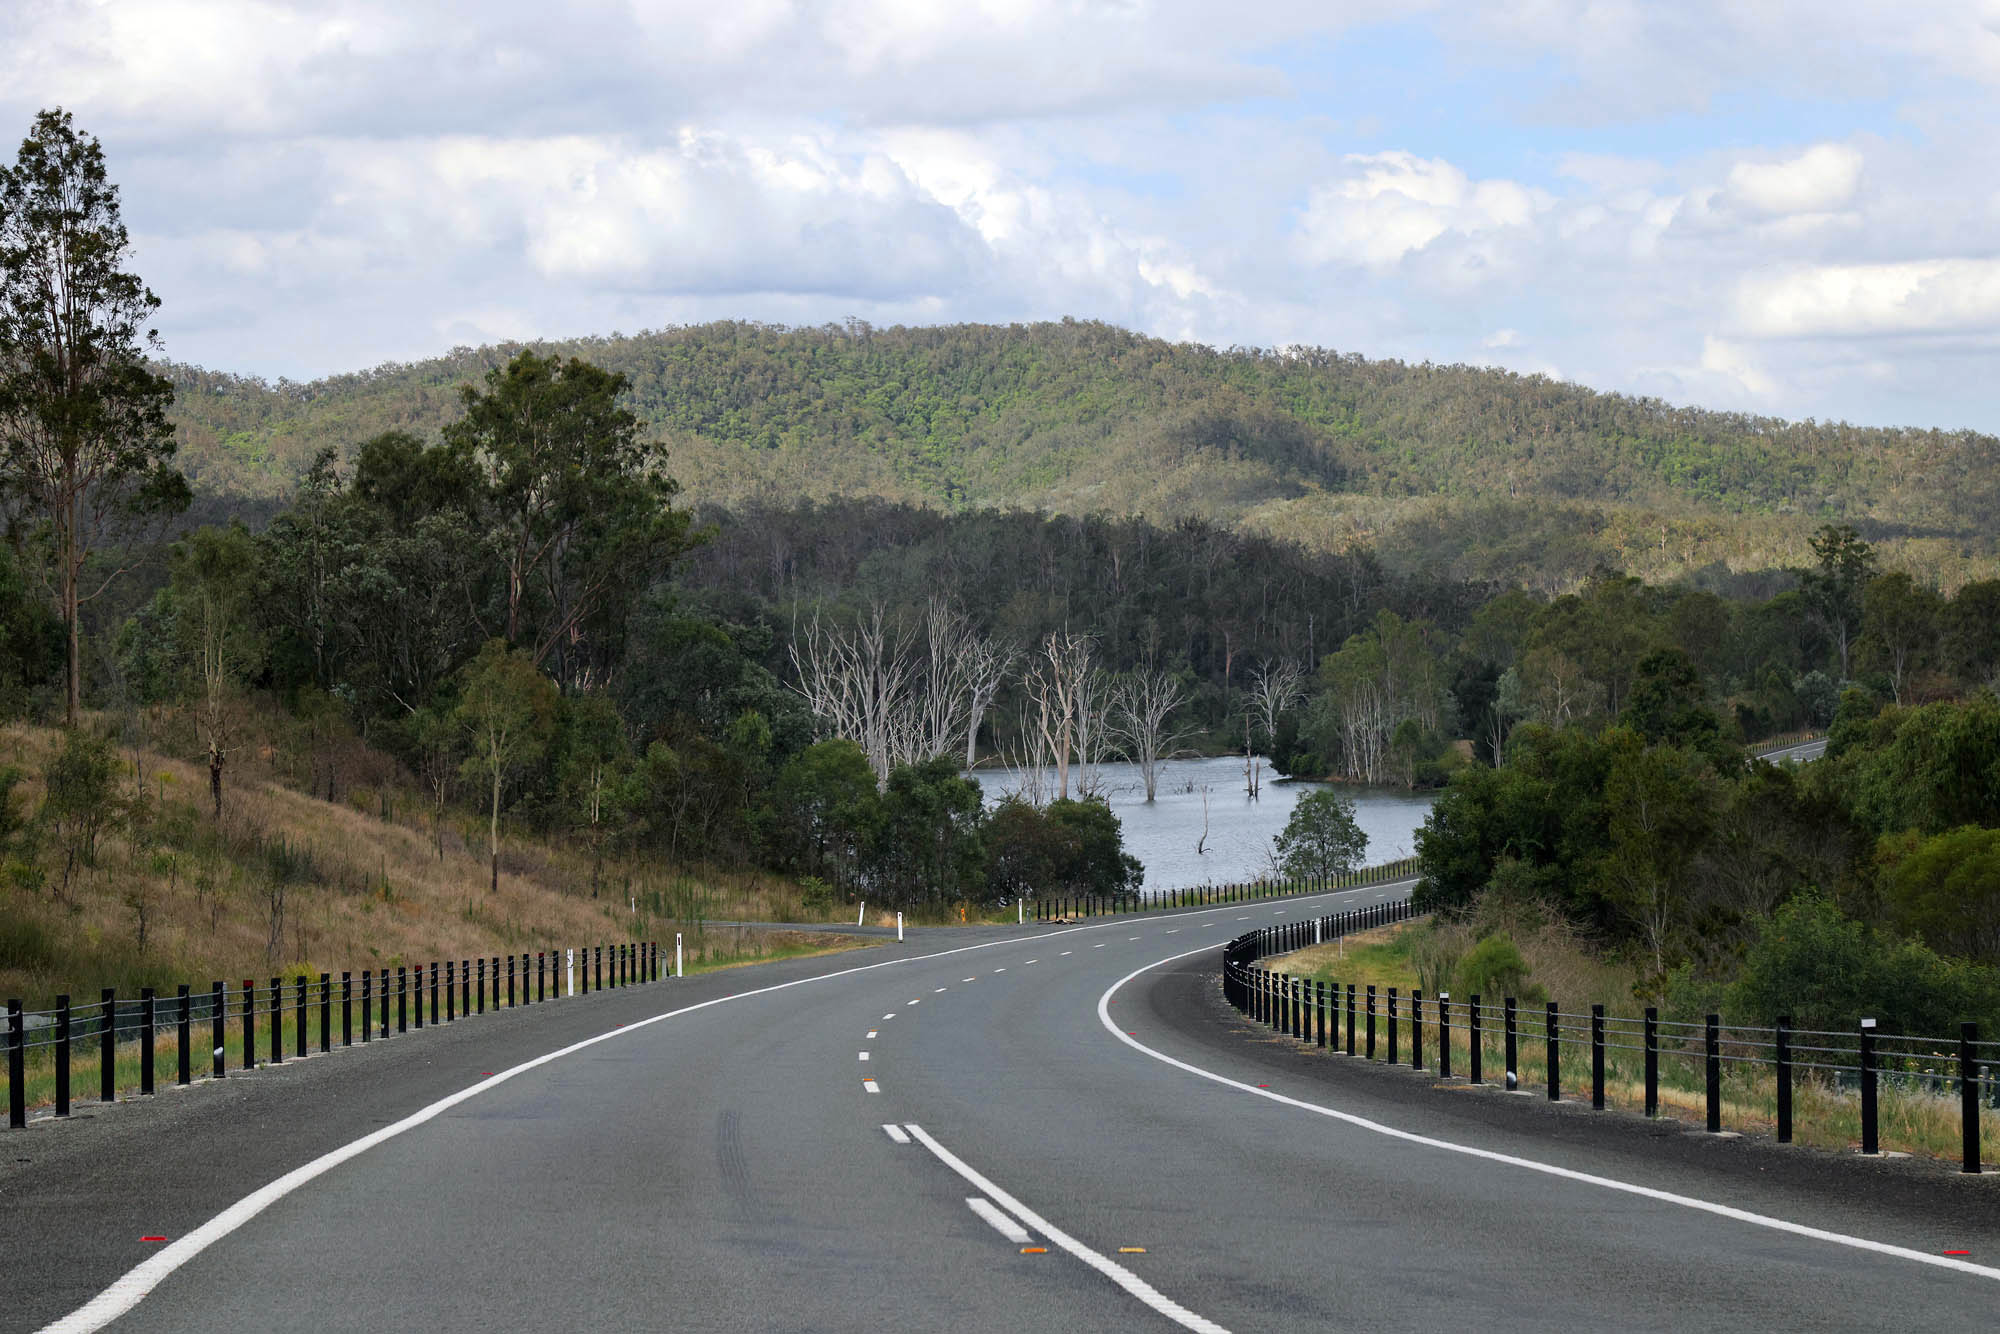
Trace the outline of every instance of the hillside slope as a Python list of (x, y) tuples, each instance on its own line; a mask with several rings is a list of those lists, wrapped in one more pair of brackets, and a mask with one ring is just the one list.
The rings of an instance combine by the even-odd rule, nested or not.
[[(1657, 576), (1710, 564), (1753, 570), (1802, 560), (1804, 536), (1822, 521), (1852, 521), (1902, 563), (1949, 584), (1991, 563), (2000, 520), (2000, 440), (1979, 433), (1865, 428), (1681, 408), (1493, 369), (1380, 361), (1315, 349), (1278, 353), (1170, 344), (1093, 322), (1030, 325), (789, 329), (733, 322), (547, 345), (628, 375), (633, 409), (673, 448), (674, 471), (694, 498), (716, 501), (868, 494), (940, 507), (987, 506), (1198, 517), (1255, 526), (1323, 549), (1364, 543), (1476, 577), (1608, 561)], [(431, 433), (458, 412), (457, 390), (518, 350), (500, 345), (298, 385), (173, 366), (184, 463), (200, 489), (246, 497), (280, 494), (320, 447), (348, 450), (384, 429)]]

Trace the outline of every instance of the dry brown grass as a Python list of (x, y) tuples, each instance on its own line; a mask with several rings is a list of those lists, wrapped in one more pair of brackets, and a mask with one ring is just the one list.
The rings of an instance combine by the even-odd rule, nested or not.
[[(100, 837), (94, 866), (79, 866), (65, 891), (53, 848), (35, 856), (46, 882), (36, 889), (19, 852), (0, 892), (0, 994), (45, 1002), (58, 991), (95, 995), (96, 988), (365, 968), (568, 945), (671, 937), (680, 928), (703, 959), (711, 950), (698, 919), (804, 920), (796, 886), (776, 876), (686, 871), (635, 860), (607, 861), (595, 896), (586, 852), (504, 834), (498, 891), (489, 892), (483, 821), (464, 811), (447, 815), (440, 853), (424, 799), (384, 756), (371, 752), (366, 777), (329, 802), (285, 783), (289, 759), (280, 743), (242, 746), (227, 778), (221, 824), (209, 814), (206, 768), (169, 751), (121, 747), (120, 797), (135, 815)], [(14, 796), (17, 812), (31, 815), (41, 803), (40, 772), (61, 739), (54, 729), (15, 724), (0, 728), (0, 761), (24, 772)], [(199, 754), (186, 725), (168, 716), (152, 733), (185, 755)], [(766, 951), (766, 946), (732, 936), (716, 941), (715, 954), (733, 958)], [(280, 902), (272, 888), (288, 878)]]

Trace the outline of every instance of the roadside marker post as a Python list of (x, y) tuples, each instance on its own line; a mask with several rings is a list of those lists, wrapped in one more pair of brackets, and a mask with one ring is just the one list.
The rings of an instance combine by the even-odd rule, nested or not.
[(682, 934), (677, 931), (675, 949), (675, 978), (684, 978), (684, 968)]
[(904, 942), (904, 935), (903, 914), (899, 910), (896, 915), (897, 933), (897, 938), (899, 943)]

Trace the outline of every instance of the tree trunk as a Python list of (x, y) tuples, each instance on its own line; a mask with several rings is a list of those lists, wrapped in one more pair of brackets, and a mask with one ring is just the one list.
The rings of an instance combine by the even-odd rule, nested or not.
[(66, 484), (69, 494), (63, 507), (64, 530), (60, 542), (63, 584), (62, 597), (67, 646), (66, 727), (74, 728), (79, 718), (81, 693), (80, 662), (79, 571), (76, 557), (77, 489), (66, 470)]
[(219, 824), (222, 818), (222, 792), (225, 757), (223, 750), (212, 740), (209, 749), (209, 778), (215, 820)]
[(493, 771), (492, 796), (489, 830), (489, 855), (490, 875), (489, 892), (497, 892), (498, 858), (498, 817), (501, 793), (501, 773), (497, 764)]

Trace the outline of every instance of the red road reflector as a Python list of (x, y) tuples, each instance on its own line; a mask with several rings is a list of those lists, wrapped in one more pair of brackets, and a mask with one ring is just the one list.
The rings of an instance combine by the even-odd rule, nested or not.
[(168, 1239), (164, 1236), (143, 1236), (140, 1240), (145, 1243), (165, 1243)]
[(1941, 1253), (1947, 1256), (1969, 1256), (1969, 1250), (1948, 1250)]

